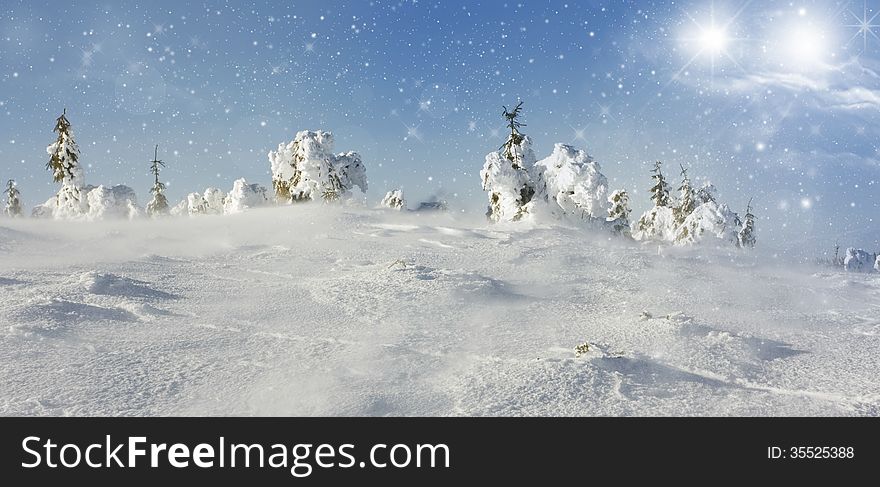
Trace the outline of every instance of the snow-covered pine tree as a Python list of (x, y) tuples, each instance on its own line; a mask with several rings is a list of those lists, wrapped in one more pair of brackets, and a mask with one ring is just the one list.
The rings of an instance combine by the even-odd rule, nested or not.
[(146, 212), (148, 216), (155, 217), (165, 215), (169, 213), (169, 207), (166, 196), (164, 195), (165, 185), (159, 180), (160, 168), (165, 167), (165, 163), (158, 159), (158, 145), (155, 145), (154, 158), (151, 162), (150, 171), (154, 178), (154, 184), (150, 191), (153, 196), (146, 208)]
[(66, 117), (66, 107), (62, 114), (56, 120), (56, 124), (53, 130), (58, 134), (56, 141), (47, 147), (47, 152), (51, 158), (45, 167), (53, 173), (53, 181), (61, 183), (61, 187), (55, 199), (53, 213), (55, 217), (60, 218), (78, 217), (83, 214), (87, 204), (82, 191), (83, 185), (83, 173), (78, 161), (80, 152), (72, 134), (71, 124)]
[(687, 217), (693, 212), (696, 207), (695, 198), (695, 194), (685, 168), (680, 164), (682, 181), (679, 187), (679, 203), (674, 209), (675, 222), (676, 226), (682, 225)]
[(299, 131), (292, 142), (279, 145), (277, 150), (269, 152), (276, 202), (281, 203), (288, 203), (321, 199), (332, 201), (345, 197), (356, 185), (364, 193), (367, 189), (366, 171), (359, 154), (352, 152), (332, 154), (333, 138), (331, 132), (317, 131)]
[(751, 211), (751, 200), (750, 198), (746, 211), (744, 224), (739, 233), (739, 243), (742, 248), (754, 248), (756, 243), (755, 228), (754, 220), (755, 216)]
[(519, 102), (511, 112), (504, 105), (502, 115), (507, 121), (510, 132), (507, 139), (498, 151), (491, 152), (486, 156), (483, 168), (480, 172), (483, 189), (489, 193), (490, 204), (486, 215), (493, 221), (518, 221), (529, 213), (529, 205), (536, 192), (530, 171), (536, 161), (529, 137), (519, 131), (524, 125), (519, 119), (523, 102)]
[(670, 241), (674, 239), (675, 229), (675, 217), (673, 209), (669, 207), (669, 187), (662, 173), (662, 162), (656, 161), (654, 167), (652, 177), (654, 184), (650, 189), (651, 197), (654, 207), (645, 212), (638, 221), (633, 236), (638, 240), (647, 240), (651, 239), (665, 241)]
[(533, 175), (535, 183), (535, 206), (544, 201), (548, 204), (546, 208), (554, 218), (604, 226), (607, 214), (607, 194), (608, 182), (606, 177), (602, 174), (600, 165), (584, 150), (577, 149), (567, 144), (556, 143), (550, 156), (535, 163), (533, 167)]
[(611, 205), (609, 209), (607, 219), (612, 230), (616, 234), (630, 236), (630, 230), (629, 215), (631, 211), (629, 207), (629, 198), (628, 193), (624, 190), (616, 190), (609, 196), (608, 200)]
[(384, 208), (388, 208), (400, 211), (406, 208), (406, 204), (403, 193), (402, 189), (396, 189), (391, 191), (387, 192), (380, 204), (380, 207)]
[(22, 210), (20, 198), (20, 193), (14, 180), (10, 179), (7, 183), (5, 191), (6, 201), (4, 211), (5, 214), (10, 217), (18, 217), (22, 216)]
[(711, 202), (716, 203), (716, 187), (712, 183), (707, 181), (700, 188), (697, 192), (697, 199), (699, 204), (702, 204)]
[(654, 173), (651, 177), (655, 182), (654, 186), (650, 189), (652, 195), (651, 198), (655, 206), (660, 207), (669, 207), (669, 188), (664, 176), (662, 173), (662, 162), (658, 160), (655, 163), (654, 169), (651, 171)]

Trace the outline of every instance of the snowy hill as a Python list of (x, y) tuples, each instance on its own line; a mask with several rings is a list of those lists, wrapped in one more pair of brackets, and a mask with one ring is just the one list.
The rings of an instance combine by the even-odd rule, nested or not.
[[(562, 226), (539, 226), (529, 223), (492, 225), (443, 212), (394, 212), (311, 205), (255, 209), (235, 215), (104, 221), (73, 225), (47, 220), (0, 219), (0, 415), (879, 415), (880, 274), (851, 274), (759, 261), (756, 254), (732, 249), (658, 247)], [(587, 341), (588, 353), (575, 359), (574, 347)]]

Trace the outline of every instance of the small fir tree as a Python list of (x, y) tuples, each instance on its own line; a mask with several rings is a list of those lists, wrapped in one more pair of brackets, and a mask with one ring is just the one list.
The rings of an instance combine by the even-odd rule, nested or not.
[[(503, 146), (504, 157), (509, 160), (514, 168), (519, 170), (528, 171), (524, 164), (522, 152), (520, 148), (525, 136), (519, 129), (527, 125), (517, 120), (521, 113), (523, 103), (521, 100), (510, 112), (504, 105), (502, 114), (508, 122), (508, 126), (510, 133), (507, 140)], [(523, 187), (520, 193), (520, 202), (521, 206), (528, 204), (531, 200), (535, 193), (534, 187), (530, 184)]]
[(6, 198), (6, 202), (4, 212), (8, 217), (20, 217), (22, 214), (22, 209), (20, 199), (20, 193), (14, 180), (10, 179), (7, 183), (5, 192)]
[(480, 173), (483, 189), (489, 193), (489, 206), (487, 215), (491, 221), (519, 221), (529, 213), (529, 204), (537, 192), (530, 172), (535, 161), (528, 136), (520, 132), (520, 128), (526, 126), (519, 120), (523, 103), (519, 102), (513, 110), (508, 110), (504, 105), (502, 115), (506, 120), (510, 133), (502, 146), (498, 150), (487, 155), (484, 166)]
[(695, 197), (695, 193), (691, 184), (690, 180), (684, 167), (680, 165), (682, 181), (679, 190), (679, 204), (674, 210), (675, 222), (676, 226), (682, 225), (687, 217), (692, 213), (696, 207)]
[(527, 125), (517, 120), (522, 109), (523, 102), (521, 101), (510, 112), (504, 105), (502, 115), (507, 121), (510, 134), (507, 140), (502, 146), (504, 157), (510, 161), (515, 168), (524, 168), (521, 156), (516, 149), (524, 139), (524, 135), (518, 129)]
[(47, 147), (47, 153), (51, 156), (46, 166), (52, 173), (54, 182), (61, 182), (61, 187), (57, 193), (54, 214), (57, 218), (75, 218), (81, 216), (87, 209), (87, 203), (82, 193), (83, 183), (83, 176), (82, 169), (79, 163), (79, 149), (74, 139), (70, 122), (66, 117), (66, 108), (56, 120), (56, 124), (53, 131), (57, 133), (56, 141)]
[(149, 216), (159, 216), (168, 214), (169, 208), (166, 196), (164, 194), (166, 187), (164, 183), (160, 181), (159, 176), (161, 168), (166, 167), (165, 163), (158, 159), (158, 145), (155, 145), (154, 158), (151, 162), (150, 171), (154, 178), (154, 184), (150, 191), (153, 196), (151, 200), (146, 207), (146, 211)]
[(62, 114), (56, 120), (56, 124), (53, 130), (58, 134), (56, 141), (46, 149), (50, 155), (50, 159), (46, 166), (53, 174), (53, 182), (71, 183), (78, 188), (81, 187), (81, 170), (78, 163), (79, 151), (72, 134), (71, 124), (66, 117), (66, 107)]
[(654, 181), (654, 185), (650, 190), (652, 194), (651, 198), (656, 207), (669, 207), (669, 188), (661, 169), (662, 162), (658, 160), (655, 164), (654, 168), (651, 172), (655, 173), (651, 176)]
[(743, 226), (739, 233), (739, 244), (744, 248), (754, 248), (756, 243), (755, 228), (754, 219), (755, 221), (755, 216), (752, 212), (751, 203), (752, 200), (750, 198), (745, 215), (745, 221)]

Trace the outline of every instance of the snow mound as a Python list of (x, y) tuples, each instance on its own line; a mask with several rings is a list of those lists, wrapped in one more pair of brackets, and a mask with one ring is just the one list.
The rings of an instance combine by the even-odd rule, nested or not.
[(258, 184), (248, 184), (246, 179), (242, 178), (235, 181), (232, 189), (223, 203), (223, 212), (226, 214), (240, 213), (248, 209), (267, 205), (269, 201), (268, 193), (266, 188)]
[(90, 293), (98, 295), (114, 296), (136, 298), (170, 299), (177, 298), (173, 294), (152, 288), (149, 283), (109, 273), (105, 274), (92, 271), (81, 274), (78, 278), (80, 284)]
[(871, 272), (872, 265), (876, 265), (875, 256), (864, 250), (850, 247), (846, 251), (846, 255), (844, 261), (844, 267), (847, 272)]
[(566, 144), (556, 143), (551, 155), (535, 164), (537, 193), (552, 206), (550, 212), (560, 218), (572, 216), (582, 219), (586, 217), (604, 219), (607, 213), (606, 207), (608, 182), (605, 176), (601, 173), (599, 164), (585, 151)]
[(352, 152), (333, 154), (333, 137), (331, 133), (319, 130), (298, 132), (292, 142), (279, 144), (277, 151), (270, 151), (268, 155), (270, 162), (276, 199), (280, 202), (290, 202), (323, 199), (330, 200), (345, 196), (356, 186), (364, 193), (367, 189), (366, 171), (359, 154)]
[(875, 270), (879, 272), (880, 272), (880, 255), (878, 255), (875, 262), (874, 267)]

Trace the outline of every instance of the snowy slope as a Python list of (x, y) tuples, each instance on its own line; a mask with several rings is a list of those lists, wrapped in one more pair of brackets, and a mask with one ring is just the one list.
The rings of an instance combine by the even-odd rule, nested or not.
[[(612, 239), (565, 227), (486, 223), (445, 214), (302, 206), (256, 209), (237, 215), (78, 224), (35, 220), (0, 220), (0, 415), (877, 415), (880, 411), (880, 275), (835, 273), (756, 260), (755, 254), (694, 248), (670, 248)], [(592, 351), (575, 359), (574, 346), (587, 341)]]

